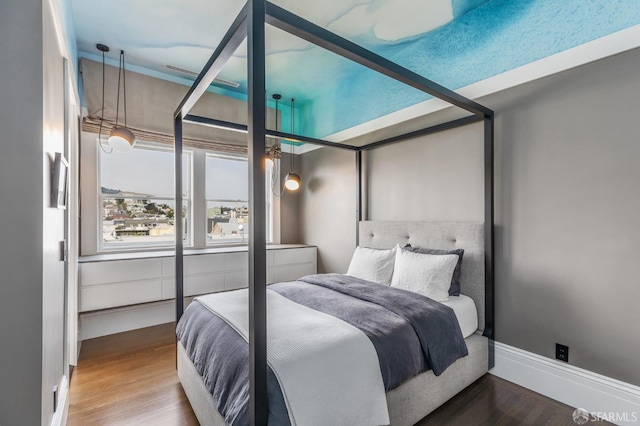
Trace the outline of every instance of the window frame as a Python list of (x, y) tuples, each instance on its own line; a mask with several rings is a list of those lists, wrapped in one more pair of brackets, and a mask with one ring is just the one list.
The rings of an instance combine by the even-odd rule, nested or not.
[[(119, 245), (105, 248), (102, 231), (103, 213), (100, 168), (100, 149), (97, 142), (98, 134), (89, 132), (81, 131), (80, 164), (80, 236), (80, 256), (122, 254), (119, 258), (126, 259), (136, 255), (151, 252), (172, 250), (174, 246), (173, 240), (168, 243)], [(215, 151), (189, 147), (185, 152), (191, 152), (190, 189), (190, 202), (188, 207), (190, 222), (188, 231), (190, 238), (189, 245), (185, 243), (185, 247), (192, 251), (224, 249), (226, 247), (246, 247), (248, 241), (236, 243), (225, 242), (207, 244), (206, 162), (206, 153), (229, 155)], [(268, 244), (280, 244), (280, 198), (273, 196), (270, 190), (269, 182), (270, 176), (267, 172), (266, 187), (267, 203), (271, 202), (267, 216), (271, 218), (268, 224)], [(137, 142), (143, 144), (151, 144), (152, 148), (173, 151), (173, 146), (157, 142), (145, 140)], [(246, 156), (239, 155), (245, 160)], [(165, 198), (160, 196), (158, 200)]]
[[(102, 194), (101, 167), (101, 155), (108, 155), (98, 148), (96, 161), (97, 205), (97, 253), (139, 252), (161, 250), (173, 247), (175, 244), (175, 238), (169, 241), (155, 242), (107, 243), (104, 240), (103, 226), (104, 216), (104, 205), (103, 203), (105, 198), (121, 198)], [(189, 181), (187, 186), (189, 197), (183, 197), (183, 204), (187, 209), (185, 232), (184, 247), (189, 248), (193, 248), (194, 236), (194, 216), (193, 212), (194, 178), (194, 158), (195, 154), (193, 149), (185, 149), (182, 154), (188, 157), (189, 171), (188, 177)], [(162, 143), (150, 141), (142, 141), (138, 140), (134, 149), (139, 149), (173, 153), (173, 148)], [(173, 197), (128, 197), (125, 199), (166, 201), (167, 204), (175, 203), (175, 193)], [(174, 206), (174, 221), (177, 219), (177, 213)]]
[[(243, 238), (244, 241), (229, 241), (210, 239), (208, 233), (209, 207), (209, 202), (226, 201), (231, 202), (227, 200), (218, 200), (208, 198), (206, 190), (207, 176), (207, 168), (206, 163), (208, 158), (214, 158), (233, 161), (240, 161), (246, 163), (247, 167), (247, 173), (249, 172), (248, 165), (248, 159), (246, 155), (222, 153), (214, 151), (204, 150), (205, 154), (205, 167), (204, 174), (205, 186), (204, 190), (205, 226), (204, 230), (205, 234), (205, 247), (248, 246), (248, 237)], [(274, 204), (275, 198), (271, 189), (271, 169), (268, 165), (265, 170), (266, 178), (265, 196), (266, 200), (266, 226), (267, 244), (275, 244), (274, 231), (275, 225)], [(246, 203), (248, 207), (248, 199), (246, 200), (235, 200), (233, 202)], [(249, 210), (249, 221), (251, 220), (251, 213)]]

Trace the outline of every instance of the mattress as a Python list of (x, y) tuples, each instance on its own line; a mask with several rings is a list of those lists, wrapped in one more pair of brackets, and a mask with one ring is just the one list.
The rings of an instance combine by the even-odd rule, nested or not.
[(465, 295), (461, 294), (460, 296), (450, 296), (448, 301), (442, 302), (443, 304), (452, 308), (453, 309), (461, 329), (463, 337), (466, 338), (475, 332), (478, 328), (478, 313), (473, 299)]

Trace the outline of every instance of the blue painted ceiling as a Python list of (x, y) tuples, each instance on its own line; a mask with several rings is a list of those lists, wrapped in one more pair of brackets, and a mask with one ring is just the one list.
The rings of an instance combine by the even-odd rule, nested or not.
[[(274, 3), (454, 90), (640, 23), (638, 0), (278, 0)], [(169, 65), (199, 72), (245, 2), (241, 0), (65, 0), (70, 2), (79, 55), (98, 58), (95, 43), (104, 43), (112, 48), (109, 58), (116, 63), (119, 49), (126, 50), (127, 62), (137, 70), (183, 82), (195, 78), (165, 69)], [(268, 26), (267, 37), (267, 85), (269, 93), (282, 93), (285, 98), (296, 97), (296, 104), (303, 110), (301, 132), (310, 136), (321, 137), (343, 130), (426, 100), (427, 96)], [(246, 91), (246, 45), (242, 45), (219, 77), (240, 83), (237, 89), (221, 87), (215, 90), (241, 99)]]

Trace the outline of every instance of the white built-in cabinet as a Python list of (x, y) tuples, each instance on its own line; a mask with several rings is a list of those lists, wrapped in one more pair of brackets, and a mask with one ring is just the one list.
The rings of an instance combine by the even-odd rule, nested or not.
[[(118, 256), (101, 255), (82, 259), (79, 268), (81, 331), (84, 339), (171, 321), (175, 295), (175, 261), (173, 257), (158, 255), (154, 257), (130, 258), (123, 259)], [(245, 247), (235, 251), (229, 250), (185, 255), (184, 260), (184, 293), (185, 297), (248, 287), (248, 253)], [(271, 283), (294, 280), (317, 271), (317, 247), (297, 245), (271, 246), (267, 251), (267, 282)]]

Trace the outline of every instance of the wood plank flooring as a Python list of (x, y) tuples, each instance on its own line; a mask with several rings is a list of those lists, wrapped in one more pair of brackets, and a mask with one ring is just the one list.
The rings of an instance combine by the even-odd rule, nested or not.
[(70, 390), (70, 405), (67, 426), (103, 426), (156, 425), (161, 426), (186, 425), (199, 425), (180, 384), (175, 367), (175, 338), (173, 323), (83, 341), (78, 364), (72, 375)]
[[(164, 426), (189, 426), (198, 424), (179, 382), (175, 368), (175, 340), (173, 323), (159, 326), (83, 341), (79, 362), (73, 373), (70, 392), (69, 426), (135, 425)], [(572, 419), (572, 408), (494, 376), (487, 374), (420, 422), (419, 426), (454, 425), (485, 425), (489, 426), (532, 425), (570, 426), (575, 424)]]

